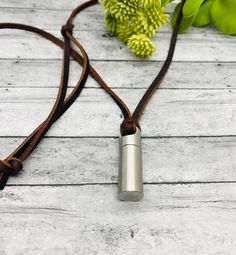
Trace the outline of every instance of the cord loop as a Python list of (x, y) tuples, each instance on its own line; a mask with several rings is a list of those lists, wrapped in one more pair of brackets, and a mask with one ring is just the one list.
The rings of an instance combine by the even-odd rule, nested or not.
[(139, 124), (138, 121), (133, 118), (128, 118), (124, 119), (120, 126), (120, 131), (122, 136), (131, 135), (135, 133), (137, 128), (141, 129)]
[(6, 174), (10, 176), (16, 176), (23, 168), (23, 166), (20, 160), (16, 158), (12, 158), (9, 160), (0, 160), (0, 173)]
[(69, 23), (70, 24), (67, 24), (63, 25), (61, 29), (61, 33), (63, 36), (64, 37), (68, 36), (66, 34), (68, 31), (72, 36), (73, 32), (74, 25)]

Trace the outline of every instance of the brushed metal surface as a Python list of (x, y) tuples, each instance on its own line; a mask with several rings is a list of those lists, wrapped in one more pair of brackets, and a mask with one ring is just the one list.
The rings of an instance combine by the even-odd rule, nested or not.
[(119, 181), (119, 185), (118, 183), (119, 188), (118, 192), (119, 192), (118, 196), (120, 200), (125, 201), (140, 201), (143, 197), (143, 187), (142, 164), (142, 160), (141, 137), (141, 131), (137, 128), (136, 134), (120, 137), (120, 158)]

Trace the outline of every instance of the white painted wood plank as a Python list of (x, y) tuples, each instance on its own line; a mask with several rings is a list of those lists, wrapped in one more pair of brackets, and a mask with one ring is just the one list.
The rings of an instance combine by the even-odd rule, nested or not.
[[(118, 139), (108, 138), (45, 138), (32, 155), (24, 164), (24, 171), (16, 178), (10, 178), (9, 183), (14, 184), (74, 184), (97, 183), (117, 183), (118, 167), (119, 160)], [(236, 161), (235, 157), (236, 151), (236, 137), (226, 137), (216, 138), (181, 138), (143, 139), (143, 170), (145, 183), (165, 183), (194, 182), (219, 182), (236, 181)], [(21, 139), (15, 138), (0, 138), (0, 151), (1, 159), (4, 158), (20, 144)]]
[[(143, 129), (143, 135), (151, 137), (160, 136), (211, 136), (236, 135), (235, 131), (236, 121), (236, 91), (232, 90), (190, 90), (161, 90), (156, 93), (147, 108), (141, 121), (141, 125)], [(120, 111), (107, 94), (101, 89), (85, 89), (80, 97), (67, 113), (63, 116), (58, 125), (55, 125), (48, 134), (55, 136), (117, 136), (119, 132), (119, 126), (122, 119)], [(29, 134), (47, 115), (54, 102), (57, 91), (55, 88), (48, 88), (44, 89), (38, 88), (16, 88), (14, 89), (0, 89), (0, 120), (1, 118), (0, 133), (1, 136), (24, 136)], [(140, 89), (132, 90), (122, 89), (116, 89), (116, 91), (133, 110), (138, 101), (146, 90)]]
[[(71, 10), (73, 9), (80, 4), (86, 1), (84, 0), (61, 0), (56, 2), (52, 0), (45, 1), (43, 0), (36, 1), (28, 0), (23, 1), (25, 2), (20, 3), (16, 0), (1, 0), (0, 5), (1, 8), (24, 8), (50, 10)], [(87, 9), (89, 10), (97, 7), (98, 5), (95, 6)]]
[[(39, 27), (43, 29), (51, 29), (60, 30), (62, 25), (64, 25), (69, 17), (71, 11), (59, 10), (46, 10), (24, 9), (5, 8), (0, 10), (0, 22), (12, 22), (19, 23), (28, 24)], [(96, 11), (95, 8), (86, 10), (78, 15), (74, 22), (75, 26), (74, 30), (100, 30), (105, 31), (107, 30), (104, 23), (104, 14), (102, 10), (101, 6), (97, 6)]]
[[(128, 254), (173, 254), (219, 254), (230, 255), (234, 253), (236, 246), (235, 237), (236, 216), (235, 212), (236, 184), (225, 184), (163, 185), (145, 185), (145, 199), (139, 203), (122, 203), (117, 200), (117, 185), (96, 185), (53, 187), (7, 187), (0, 195), (0, 254), (8, 255), (47, 254)], [(188, 88), (183, 90), (161, 90), (156, 94), (143, 118), (143, 135), (150, 137), (143, 140), (144, 160), (144, 182), (220, 182), (235, 181), (235, 137), (201, 138), (166, 138), (156, 139), (155, 136), (164, 136), (235, 135), (235, 91), (220, 89), (235, 85), (235, 57), (232, 53), (235, 47), (235, 38), (218, 34), (214, 28), (206, 29), (191, 29), (190, 33), (181, 35), (178, 45), (175, 60), (187, 63), (174, 63), (162, 87), (169, 88)], [(0, 89), (0, 136), (19, 136), (26, 135), (47, 115), (57, 92), (55, 88), (58, 84), (60, 69), (60, 61), (51, 60), (61, 58), (61, 52), (37, 37), (23, 33), (4, 31), (0, 37), (0, 58), (10, 58), (42, 59), (43, 61), (27, 61), (16, 64), (11, 59), (3, 64), (0, 86), (18, 87), (43, 87), (34, 89), (4, 88)], [(46, 139), (26, 163), (24, 172), (17, 178), (10, 178), (10, 185), (35, 184), (55, 184), (116, 183), (118, 164), (118, 140), (114, 138), (55, 138)], [(131, 62), (127, 64), (120, 62), (107, 64), (100, 60), (140, 60), (128, 52), (124, 45), (108, 35), (103, 24), (100, 7), (95, 7), (82, 14), (77, 22), (76, 30), (97, 30), (95, 34), (91, 31), (77, 32), (102, 76), (115, 88), (139, 88), (117, 90), (133, 108), (147, 86), (159, 68), (161, 63)], [(88, 89), (83, 92), (82, 96), (58, 125), (54, 126), (48, 135), (59, 136), (117, 136), (121, 117), (119, 111), (102, 91), (97, 89)], [(0, 22), (6, 20), (28, 23), (46, 28), (57, 34), (69, 13), (58, 9), (71, 9), (81, 2), (72, 0), (50, 1), (30, 1), (0, 0)], [(171, 28), (167, 27), (156, 39), (160, 51), (150, 60), (164, 60), (169, 42)], [(10, 153), (22, 139), (16, 138), (0, 138), (0, 156)], [(77, 78), (79, 68), (73, 63), (71, 82)], [(90, 79), (87, 87), (96, 87), (95, 82)], [(123, 78), (129, 76), (128, 82)], [(49, 63), (43, 59), (50, 59)]]
[[(65, 24), (69, 16), (71, 11), (67, 10), (45, 10), (41, 9), (39, 10), (34, 8), (32, 9), (23, 9), (7, 8), (1, 9), (0, 7), (0, 22), (9, 22), (24, 23), (39, 27), (43, 29), (50, 30), (60, 30), (61, 26)], [(95, 31), (101, 31), (106, 35), (107, 29), (104, 23), (104, 14), (103, 10), (101, 6), (96, 6), (96, 7), (88, 9), (82, 12), (78, 15), (74, 21), (75, 26), (73, 31), (91, 31), (92, 34)], [(189, 34), (195, 33), (199, 34), (212, 33), (221, 33), (213, 26), (206, 26), (208, 27), (199, 28), (191, 27), (188, 32)], [(172, 28), (170, 22), (158, 32), (172, 32)], [(42, 18), (46, 16), (48, 18)]]
[[(1, 0), (0, 4), (0, 8), (10, 8), (14, 9), (17, 8), (21, 9), (24, 8), (37, 9), (56, 10), (71, 10), (73, 9), (80, 4), (86, 1), (84, 0), (62, 0), (58, 1), (50, 0), (45, 1), (43, 0), (34, 1), (30, 0), (25, 0), (24, 2), (20, 2), (16, 0)], [(178, 1), (176, 0), (175, 1), (168, 5), (167, 12), (171, 12)], [(93, 10), (97, 8), (98, 6), (100, 9), (99, 5), (96, 5), (92, 7), (87, 9), (88, 11)]]
[(235, 211), (236, 189), (236, 184), (213, 184), (211, 185), (177, 185), (145, 186), (145, 199), (138, 203), (124, 203), (117, 201), (116, 186), (92, 186), (70, 187), (7, 187), (0, 195), (0, 219), (1, 227), (0, 238), (1, 242), (0, 253), (14, 255), (33, 254), (93, 254), (126, 254), (151, 255), (157, 254), (166, 255), (173, 254), (177, 255), (202, 254), (213, 255), (218, 254), (233, 255), (236, 247), (235, 237), (236, 233), (236, 215)]
[[(187, 33), (179, 36), (174, 59), (176, 61), (236, 61), (236, 55), (231, 53), (234, 52), (236, 43), (236, 37), (219, 34), (191, 34)], [(1, 58), (10, 58), (43, 59), (50, 59), (61, 58), (61, 50), (50, 43), (35, 35), (20, 31), (1, 31), (0, 36), (0, 52)], [(123, 43), (116, 38), (104, 36), (103, 32), (99, 31), (92, 33), (89, 31), (80, 31), (79, 34), (80, 41), (87, 51), (91, 59), (98, 60), (140, 60), (140, 58), (134, 56)], [(158, 51), (149, 60), (158, 60), (160, 61), (165, 59), (169, 45), (170, 37), (170, 33), (163, 33), (154, 38), (155, 43), (158, 47)], [(58, 31), (55, 31), (55, 34), (59, 35)]]
[[(214, 63), (210, 62), (206, 63), (202, 62), (173, 62), (168, 73), (161, 86), (164, 89), (176, 88), (201, 89), (222, 89), (235, 88), (236, 86), (235, 79), (236, 81), (236, 63)], [(19, 60), (0, 60), (1, 70), (1, 74), (0, 87), (6, 87), (10, 88), (15, 87), (58, 87), (61, 69), (61, 60)], [(151, 83), (163, 64), (162, 62), (125, 62), (121, 61), (117, 62), (96, 61), (91, 63), (111, 88), (147, 88)], [(70, 80), (69, 87), (76, 85), (81, 69), (79, 65), (72, 61), (71, 64)], [(90, 78), (85, 87), (98, 87), (97, 82)]]

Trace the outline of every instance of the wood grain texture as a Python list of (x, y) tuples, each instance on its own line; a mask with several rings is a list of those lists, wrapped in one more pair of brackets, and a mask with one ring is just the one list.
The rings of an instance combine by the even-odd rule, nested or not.
[[(49, 0), (46, 2), (43, 0), (34, 1), (30, 0), (25, 0), (24, 3), (20, 3), (19, 1), (15, 0), (1, 0), (0, 4), (0, 8), (22, 9), (26, 9), (27, 8), (31, 9), (56, 10), (72, 10), (78, 5), (84, 2), (83, 0), (61, 0), (57, 2), (53, 0)], [(179, 0), (174, 0), (167, 8), (167, 12), (172, 12), (173, 9), (178, 1)], [(95, 5), (94, 7), (86, 9), (88, 10), (92, 10), (97, 7), (100, 8), (99, 5)]]
[[(32, 155), (24, 164), (24, 171), (16, 178), (10, 178), (9, 183), (16, 185), (22, 185), (29, 184), (33, 185), (46, 184), (54, 185), (59, 184), (117, 183), (119, 155), (118, 147), (119, 145), (118, 139), (112, 138), (48, 138), (43, 141)], [(232, 137), (218, 138), (163, 138), (159, 139), (147, 138), (143, 138), (143, 159), (144, 183), (156, 183), (219, 182), (236, 181), (236, 161), (235, 157), (236, 151), (236, 138)], [(23, 140), (18, 138), (0, 138), (0, 154), (3, 159), (7, 155)]]
[[(1, 8), (22, 9), (34, 9), (53, 10), (72, 10), (78, 5), (84, 2), (83, 0), (61, 0), (57, 2), (50, 0), (46, 2), (44, 0), (40, 0), (36, 2), (31, 0), (27, 0), (22, 4), (21, 4), (16, 0), (1, 0), (0, 5)], [(96, 8), (95, 6), (92, 8)], [(90, 10), (90, 9), (91, 8), (87, 9)]]
[[(59, 30), (69, 17), (71, 11), (59, 10), (48, 10), (26, 9), (21, 9), (5, 8), (0, 10), (0, 22), (4, 22), (9, 21), (20, 23), (26, 23), (34, 26), (38, 26), (43, 29), (55, 29)], [(101, 6), (98, 6), (95, 8), (88, 9), (83, 12), (79, 14), (74, 23), (75, 25), (75, 31), (81, 30), (92, 31), (96, 30), (107, 31), (106, 27), (104, 23), (104, 15)], [(42, 19), (42, 17), (47, 17), (46, 19)], [(170, 30), (170, 27), (167, 29)]]
[(33, 254), (89, 254), (139, 254), (158, 254), (174, 254), (178, 255), (201, 254), (213, 255), (218, 254), (230, 255), (234, 253), (236, 247), (235, 234), (236, 215), (235, 211), (236, 189), (236, 184), (207, 184), (203, 185), (145, 185), (146, 198), (140, 203), (124, 203), (117, 201), (116, 186), (87, 186), (65, 187), (7, 187), (0, 195), (0, 219), (1, 227), (0, 238), (1, 242), (0, 253), (14, 255)]
[[(65, 23), (69, 16), (71, 12), (70, 10), (55, 10), (37, 9), (33, 8), (29, 9), (15, 8), (0, 8), (0, 22), (6, 22), (8, 21), (20, 23), (25, 23), (45, 29), (50, 30), (60, 30), (61, 26)], [(92, 34), (95, 31), (101, 31), (105, 34), (108, 30), (104, 22), (104, 15), (102, 7), (99, 5), (85, 10), (78, 15), (74, 21), (75, 26), (73, 31), (91, 31)], [(213, 25), (201, 28), (191, 27), (188, 33), (195, 33), (199, 34), (208, 33), (221, 33)], [(171, 32), (172, 28), (170, 22), (166, 26), (160, 29), (157, 33), (167, 32)], [(47, 17), (46, 19), (42, 19), (42, 17)]]
[[(174, 61), (223, 61), (227, 62), (232, 61), (236, 61), (236, 55), (231, 53), (234, 52), (236, 41), (236, 37), (219, 34), (203, 34), (187, 33), (179, 35)], [(52, 43), (48, 42), (37, 36), (26, 32), (18, 31), (11, 31), (7, 30), (0, 33), (0, 49), (1, 58), (34, 59), (56, 59), (61, 58), (62, 53), (60, 49), (55, 47)], [(89, 57), (93, 60), (137, 60), (138, 58), (132, 54), (124, 44), (116, 38), (107, 34), (107, 32), (97, 31), (92, 32), (88, 31), (79, 31), (79, 40), (88, 52)], [(160, 33), (153, 40), (159, 50), (150, 57), (150, 61), (158, 60), (161, 61), (165, 60), (169, 45), (171, 34), (169, 33)], [(59, 31), (52, 31), (55, 35), (60, 36)], [(6, 45), (9, 50), (6, 50)]]
[[(236, 63), (234, 62), (229, 63), (223, 62), (211, 62), (207, 63), (203, 62), (173, 62), (161, 86), (161, 89), (179, 89), (183, 88), (190, 89), (236, 89), (235, 79), (236, 81)], [(43, 89), (47, 87), (58, 87), (61, 68), (61, 60), (0, 60), (1, 70), (1, 74), (0, 87), (12, 88), (13, 87), (40, 87)], [(93, 61), (91, 63), (111, 88), (147, 88), (151, 83), (156, 75), (157, 71), (160, 69), (163, 62), (119, 61), (120, 62), (113, 61), (109, 62), (103, 61)], [(72, 61), (69, 86), (71, 87), (75, 85), (78, 79), (81, 69), (77, 63), (73, 62)], [(92, 79), (90, 77), (86, 87), (99, 87), (97, 83)]]
[[(0, 255), (111, 255), (234, 255), (236, 248), (236, 183), (235, 159), (236, 147), (236, 105), (235, 86), (236, 74), (235, 37), (223, 35), (212, 26), (200, 29), (192, 28), (186, 33), (179, 36), (174, 62), (160, 90), (155, 95), (142, 118), (145, 195), (144, 200), (138, 203), (121, 203), (117, 199), (118, 147), (119, 125), (122, 119), (121, 113), (111, 100), (90, 77), (81, 96), (72, 107), (52, 129), (30, 158), (24, 162), (24, 171), (16, 178), (10, 178), (9, 185), (0, 194)], [(0, 56), (1, 74), (0, 85), (0, 157), (4, 158), (46, 117), (56, 96), (60, 75), (62, 52), (53, 45), (30, 33), (6, 30), (0, 32)], [(127, 47), (109, 33), (103, 23), (103, 16), (100, 6), (96, 6), (83, 12), (76, 21), (75, 34), (80, 40), (88, 52), (93, 64), (102, 76), (128, 104), (132, 110), (156, 74), (166, 56), (172, 29), (169, 25), (158, 34), (154, 40), (159, 49), (150, 60), (141, 60), (130, 53)], [(60, 37), (60, 29), (72, 9), (83, 1), (79, 0), (42, 0), (34, 1), (0, 0), (0, 22), (18, 22), (40, 26)], [(71, 72), (70, 87), (73, 87), (82, 69), (73, 61)], [(174, 1), (166, 12), (172, 12), (177, 1)]]
[[(176, 136), (227, 136), (236, 135), (235, 131), (236, 121), (236, 91), (232, 90), (183, 90), (161, 90), (156, 93), (150, 102), (141, 120), (142, 131), (143, 137)], [(121, 112), (108, 95), (101, 89), (86, 89), (75, 103), (48, 133), (51, 136), (117, 136), (119, 132), (119, 126), (122, 119)], [(0, 89), (0, 117), (1, 121), (0, 130), (1, 136), (27, 136), (47, 115), (54, 102), (57, 91), (55, 88), (23, 88), (3, 89)], [(139, 99), (144, 93), (143, 89), (130, 90), (126, 89), (116, 89), (116, 91), (133, 110)]]

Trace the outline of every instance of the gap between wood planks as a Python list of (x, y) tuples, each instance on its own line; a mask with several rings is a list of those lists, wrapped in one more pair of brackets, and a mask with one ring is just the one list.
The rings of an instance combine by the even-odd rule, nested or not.
[[(19, 186), (28, 187), (57, 187), (76, 186), (112, 186), (117, 185), (117, 182), (111, 183), (105, 182), (103, 183), (87, 183), (69, 184), (8, 184), (5, 186), (14, 187), (21, 187)], [(185, 181), (187, 182), (145, 182), (142, 184), (147, 185), (192, 185), (207, 184), (205, 185), (212, 184), (236, 184), (236, 181), (201, 181), (189, 182)]]
[[(187, 138), (185, 139), (192, 138), (231, 138), (235, 138), (236, 136), (236, 135), (198, 135), (194, 136), (194, 135), (192, 136), (142, 136), (142, 139), (180, 139)], [(71, 139), (69, 138), (81, 139), (85, 138), (92, 139), (96, 138), (113, 139), (118, 139), (119, 137), (119, 135), (115, 136), (63, 136), (59, 135), (57, 136), (49, 135), (45, 135), (44, 139), (56, 139), (60, 138)], [(8, 135), (2, 136), (0, 134), (0, 138), (25, 138), (28, 136), (6, 136)]]
[[(226, 90), (230, 91), (231, 90), (236, 90), (236, 88), (232, 87), (220, 88), (181, 88), (171, 87), (167, 88), (161, 87), (157, 90), (196, 90), (211, 91), (222, 90), (222, 91)], [(31, 88), (29, 89), (39, 88), (43, 89), (47, 88), (52, 89), (56, 87), (54, 86), (36, 86), (38, 87), (32, 86), (12, 86), (8, 85), (11, 87), (1, 86), (0, 87), (2, 89), (18, 89)], [(122, 87), (117, 86), (113, 86), (112, 89), (127, 90), (127, 89), (134, 90), (146, 89), (146, 87), (130, 87), (126, 86)], [(85, 87), (84, 90), (88, 90), (93, 89), (103, 90), (103, 88), (94, 86), (89, 86), (91, 87)], [(74, 88), (74, 86), (68, 86), (68, 88)]]
[[(145, 185), (180, 185), (197, 184), (201, 184), (230, 183), (236, 183), (236, 181), (218, 181), (206, 182), (202, 181), (204, 182), (155, 182), (149, 183), (151, 182), (145, 182)], [(115, 183), (84, 183), (82, 184), (10, 184), (7, 186), (72, 186), (105, 185), (115, 185)], [(215, 137), (236, 137), (233, 135), (224, 135), (220, 136), (164, 136), (148, 137), (144, 137), (144, 139), (155, 138), (153, 139), (165, 138), (169, 139), (176, 138), (201, 138), (210, 137), (208, 138)], [(126, 60), (128, 61), (120, 60), (106, 60), (106, 62), (141, 62), (140, 60)], [(222, 88), (219, 89), (215, 88), (195, 88), (194, 90), (229, 90), (229, 88)], [(197, 61), (195, 62), (202, 63), (227, 63), (224, 61)], [(23, 136), (2, 136), (5, 138), (21, 138), (25, 136)], [(74, 136), (70, 138), (92, 138), (94, 137), (80, 136)], [(46, 136), (49, 138), (63, 138), (63, 136)], [(16, 9), (23, 10), (27, 10), (27, 9), (31, 10), (32, 8), (22, 8), (18, 7), (20, 8), (13, 8)], [(152, 62), (162, 62), (164, 61), (150, 60), (145, 60), (144, 63), (145, 61)], [(104, 138), (118, 138), (115, 136), (106, 136), (108, 137), (101, 136)], [(173, 89), (177, 90), (183, 88), (160, 88), (163, 89)], [(0, 9), (9, 9), (12, 7), (0, 7)], [(103, 60), (100, 60), (93, 59), (91, 60), (95, 62), (99, 62)], [(177, 62), (181, 62), (188, 63), (188, 61), (174, 61)], [(122, 89), (124, 88), (117, 87), (113, 87), (116, 88)], [(189, 88), (185, 88), (187, 91), (187, 89), (191, 90), (193, 89)], [(236, 63), (235, 61), (233, 61), (229, 63)], [(159, 33), (168, 33), (164, 31), (162, 32)], [(36, 9), (41, 10), (40, 8), (33, 8)], [(52, 31), (54, 29), (48, 29), (49, 31), (51, 30)], [(200, 30), (199, 31), (199, 33), (203, 33)], [(7, 60), (12, 60), (9, 58), (7, 58)], [(59, 12), (62, 9), (58, 9)], [(97, 138), (100, 136), (94, 136)], [(49, 10), (47, 9), (41, 9), (44, 10)], [(137, 89), (135, 88), (129, 88), (132, 89)], [(230, 88), (231, 89), (233, 90), (235, 88)], [(21, 59), (19, 60), (23, 60), (25, 59)], [(65, 138), (69, 138), (71, 137), (67, 137)], [(23, 85), (22, 88), (24, 88)], [(55, 9), (50, 9), (53, 10)], [(15, 87), (10, 87), (13, 88)]]

